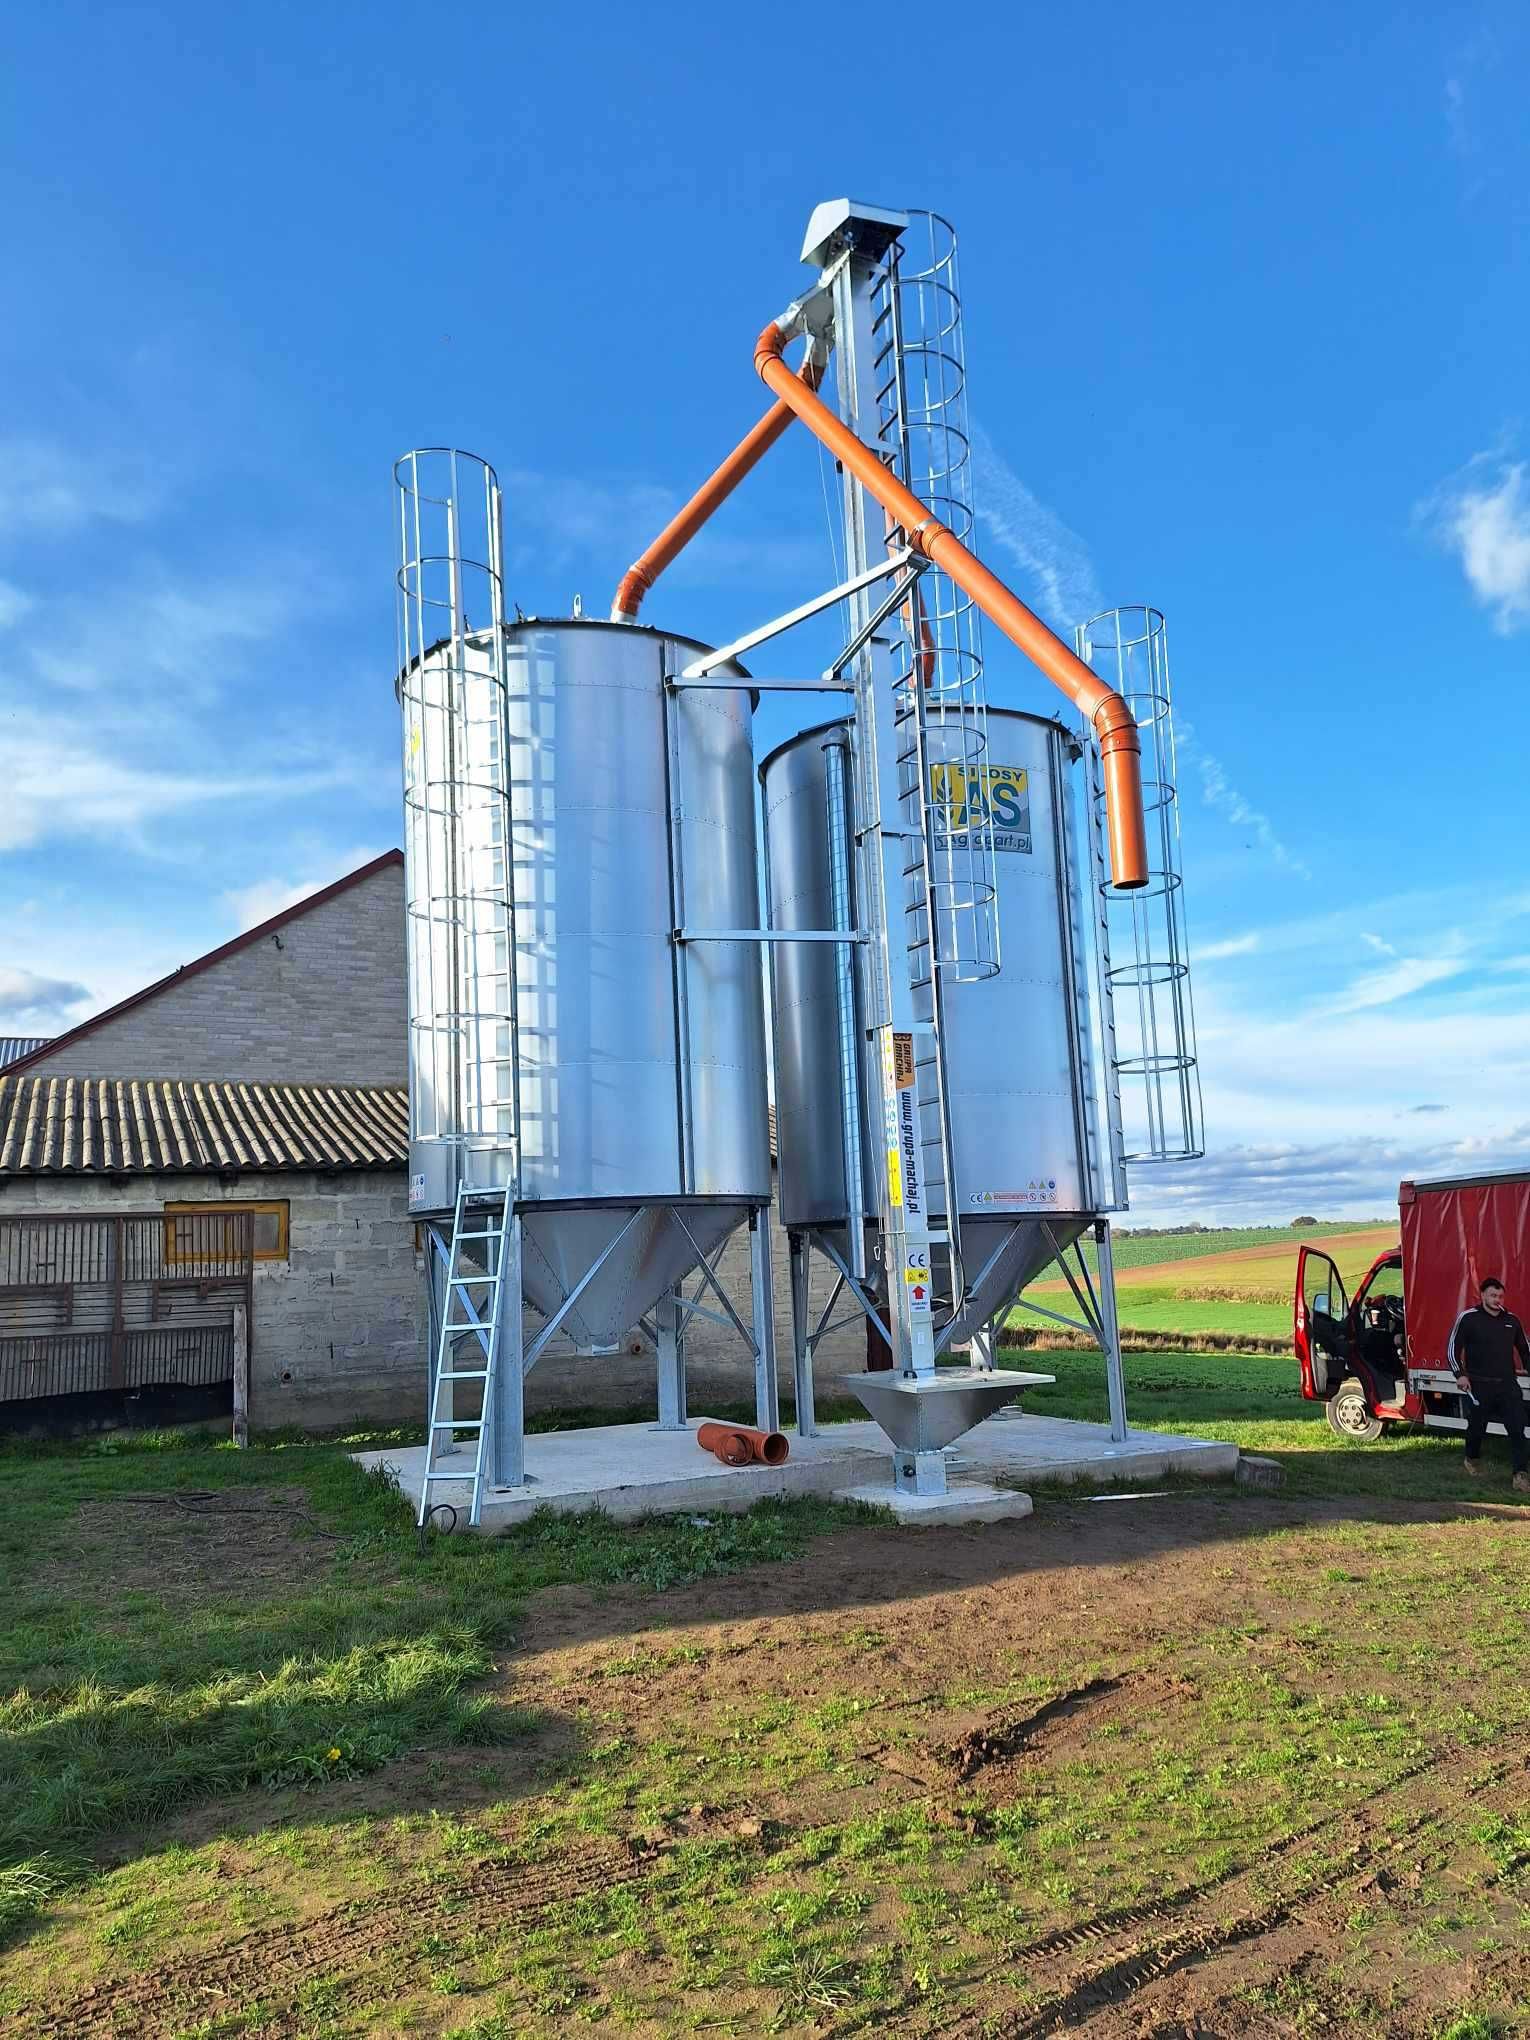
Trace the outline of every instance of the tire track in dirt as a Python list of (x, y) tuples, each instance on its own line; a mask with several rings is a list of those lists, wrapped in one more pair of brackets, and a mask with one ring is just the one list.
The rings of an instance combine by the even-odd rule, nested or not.
[[(1427, 1837), (1461, 1807), (1524, 1767), (1530, 1734), (1521, 1734), (1485, 1765), (1483, 1749), (1461, 1749), (1409, 1766), (1366, 1805), (1316, 1822), (1229, 1877), (1141, 1910), (1148, 1925), (1169, 1921), (1168, 1930), (1109, 1946), (1139, 1923), (1134, 1919), (1104, 1935), (1106, 1953), (1077, 1972), (1040, 2004), (984, 2029), (998, 2040), (1025, 2040), (1108, 2009), (1178, 1972), (1264, 1937), (1289, 1924), (1297, 1910), (1340, 1890), (1406, 1844)], [(1300, 1867), (1285, 1895), (1215, 1919), (1205, 1917), (1213, 1898), (1224, 1907), (1230, 1894), (1268, 1873), (1271, 1864), (1285, 1864), (1330, 1830), (1334, 1830), (1321, 1867), (1303, 1875)], [(1443, 1762), (1453, 1770), (1405, 1822), (1386, 1824), (1386, 1809), (1400, 1791), (1439, 1773)], [(1017, 1961), (1032, 1961), (1091, 1938), (1088, 1924), (1047, 1938), (1017, 1952)], [(1436, 1858), (1449, 1855), (1454, 1839), (1430, 1851)], [(952, 2036), (972, 2029), (965, 2019), (946, 2031)]]
[[(1007, 1952), (1005, 1971), (1084, 1950), (1092, 1957), (1040, 2000), (1007, 2016), (972, 2007), (936, 2030), (940, 2040), (962, 2040), (981, 2031), (986, 2040), (1031, 2040), (1110, 2010), (1129, 2008), (1136, 1993), (1205, 1961), (1268, 1936), (1292, 1923), (1298, 1911), (1351, 1883), (1411, 1841), (1416, 1845), (1530, 1761), (1530, 1731), (1521, 1731), (1488, 1748), (1458, 1744), (1433, 1753), (1398, 1772), (1364, 1805), (1323, 1815), (1266, 1849), (1257, 1861), (1144, 1906), (1111, 1909)], [(1228, 1900), (1295, 1858), (1298, 1866), (1283, 1895), (1227, 1913)], [(1427, 1801), (1401, 1822), (1388, 1818), (1398, 1795), (1412, 1787)], [(1300, 1853), (1327, 1837), (1321, 1866), (1300, 1867)], [(1429, 1855), (1446, 1858), (1456, 1845), (1454, 1836), (1436, 1842)], [(863, 2022), (854, 2018), (830, 2029), (838, 2037), (855, 2033)]]
[(412, 1944), (427, 1930), (465, 1938), (490, 1926), (532, 1924), (577, 1900), (648, 1876), (661, 1850), (634, 1845), (586, 1853), (579, 1861), (528, 1865), (509, 1858), (483, 1863), (464, 1879), (404, 1890), (339, 1906), (304, 1923), (256, 1930), (237, 1941), (144, 1974), (100, 1982), (66, 2002), (25, 2007), (0, 2023), (5, 2040), (138, 2040), (171, 2039), (191, 2024), (223, 2011), (259, 2009), (267, 2015), (259, 2028), (264, 2040), (290, 2040), (310, 2029), (297, 2018), (296, 1999), (304, 1984), (323, 1975), (349, 1974), (370, 1959)]

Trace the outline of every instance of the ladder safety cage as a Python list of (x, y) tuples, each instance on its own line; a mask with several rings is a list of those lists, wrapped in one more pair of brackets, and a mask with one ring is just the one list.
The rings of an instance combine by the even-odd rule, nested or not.
[[(994, 829), (988, 793), (988, 741), (980, 615), (971, 597), (933, 566), (900, 608), (897, 684), (906, 693), (907, 746), (901, 759), (908, 798), (926, 844), (922, 885), (940, 971), (953, 982), (979, 981), (997, 974), (1001, 962)], [(975, 531), (955, 230), (935, 213), (911, 212), (904, 236), (892, 245), (872, 291), (874, 420), (878, 449), (896, 476), (965, 544)]]
[(1090, 859), (1095, 898), (1094, 936), (1113, 1168), (1119, 1186), (1127, 1164), (1194, 1160), (1204, 1154), (1204, 1132), (1183, 887), (1172, 695), (1164, 616), (1149, 604), (1132, 604), (1105, 610), (1077, 628), (1078, 655), (1122, 695), (1138, 723), (1143, 747), (1143, 791), (1149, 867), (1147, 885), (1127, 891), (1112, 884), (1107, 859), (1104, 780), (1100, 747), (1088, 737)]
[(411, 451), (395, 464), (400, 519), (399, 690), (403, 712), (406, 849), (406, 923), (412, 993), (409, 1022), (411, 1139), (457, 1150), (457, 1175), (471, 1183), (474, 1160), (492, 1158), (498, 1180), (510, 1158), (513, 1188), (518, 1186), (520, 1128), (510, 787), (507, 754), (507, 676), (501, 491), (493, 468), (475, 456), (453, 448)]

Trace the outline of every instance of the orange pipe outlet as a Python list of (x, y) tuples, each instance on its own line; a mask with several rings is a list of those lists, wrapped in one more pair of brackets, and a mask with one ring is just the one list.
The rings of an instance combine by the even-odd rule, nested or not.
[(698, 1446), (713, 1453), (724, 1465), (739, 1466), (754, 1463), (775, 1466), (785, 1462), (789, 1454), (789, 1441), (783, 1433), (703, 1421), (695, 1432)]
[(1087, 666), (921, 502), (895, 477), (870, 448), (794, 375), (782, 358), (789, 333), (774, 321), (764, 329), (756, 345), (755, 364), (761, 379), (853, 474), (904, 531), (908, 545), (942, 570), (977, 606), (1088, 718), (1099, 741), (1105, 787), (1112, 877), (1117, 888), (1143, 887), (1149, 877), (1141, 778), (1140, 739), (1135, 717), (1125, 699)]
[[(635, 622), (642, 602), (657, 579), (790, 426), (796, 414), (788, 404), (778, 401), (729, 455), (627, 571), (617, 589), (611, 611), (612, 621)], [(811, 351), (801, 370), (801, 380), (809, 389), (816, 389), (826, 366)]]

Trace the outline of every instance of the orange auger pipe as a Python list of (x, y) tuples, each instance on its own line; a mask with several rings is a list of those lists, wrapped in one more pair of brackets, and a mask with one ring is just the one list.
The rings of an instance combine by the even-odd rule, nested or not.
[(757, 1463), (774, 1466), (783, 1463), (789, 1455), (789, 1440), (781, 1433), (708, 1421), (700, 1424), (695, 1435), (701, 1449), (711, 1451), (724, 1465), (738, 1466)]
[[(611, 621), (635, 622), (642, 600), (658, 578), (793, 422), (795, 414), (789, 405), (778, 400), (626, 572), (617, 589), (611, 611)], [(801, 382), (815, 390), (826, 367), (815, 344), (801, 367)]]
[(755, 365), (763, 381), (854, 475), (904, 531), (908, 545), (942, 570), (1082, 711), (1096, 732), (1102, 757), (1112, 877), (1117, 888), (1139, 888), (1149, 878), (1141, 779), (1140, 740), (1135, 718), (1124, 697), (1109, 687), (985, 566), (889, 470), (865, 443), (794, 375), (782, 357), (794, 323), (794, 313), (765, 327), (756, 345)]

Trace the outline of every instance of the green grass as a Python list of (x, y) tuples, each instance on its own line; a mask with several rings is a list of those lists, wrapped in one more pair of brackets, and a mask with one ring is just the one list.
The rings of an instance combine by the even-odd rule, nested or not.
[[(414, 1749), (496, 1745), (525, 1735), (536, 1717), (470, 1690), (512, 1638), (527, 1596), (551, 1583), (636, 1584), (655, 1590), (800, 1552), (814, 1535), (868, 1513), (814, 1501), (770, 1504), (707, 1524), (681, 1516), (618, 1524), (603, 1516), (539, 1515), (498, 1539), (430, 1538), (422, 1549), (398, 1494), (334, 1448), (152, 1448), (142, 1439), (121, 1455), (0, 1454), (0, 1694), (0, 1870), (0, 1926), (21, 1916), (58, 1873), (54, 1858), (215, 1796), (362, 1774)], [(67, 1550), (69, 1521), (80, 1504), (126, 1494), (211, 1490), (236, 1508), (242, 1487), (297, 1487), (305, 1496), (298, 1577), (252, 1594), (235, 1574), (192, 1607), (145, 1592), (106, 1592), (83, 1573), (68, 1592), (36, 1580), (39, 1557)]]
[[(1254, 1338), (1288, 1339), (1291, 1331), (1291, 1302), (1252, 1302), (1240, 1299), (1185, 1299), (1168, 1287), (1122, 1288), (1117, 1292), (1121, 1329), (1194, 1336), (1211, 1333)], [(1010, 1311), (1009, 1323), (1048, 1330), (1050, 1321), (1022, 1304)], [(1063, 1309), (1062, 1301), (1050, 1294), (1046, 1299), (1048, 1308)]]
[[(1133, 1425), (1230, 1438), (1283, 1461), (1285, 1496), (1344, 1503), (1291, 1523), (1229, 1485), (1197, 1530), (1207, 1582), (1232, 1555), (1254, 1568), (1253, 1593), (1194, 1602), (1164, 1636), (1058, 1627), (956, 1684), (937, 1648), (916, 1664), (889, 1648), (920, 1616), (870, 1581), (866, 1606), (697, 1633), (666, 1614), (668, 1590), (809, 1550), (813, 1538), (871, 1514), (808, 1501), (712, 1520), (540, 1516), (499, 1539), (417, 1538), (402, 1503), (331, 1444), (230, 1449), (169, 1434), (101, 1449), (0, 1452), (0, 1934), (18, 1943), (0, 2014), (312, 1911), (407, 1888), (420, 1915), (362, 1974), (340, 1967), (303, 1981), (303, 2032), (509, 2035), (584, 2029), (788, 2031), (847, 2020), (863, 2031), (924, 2031), (950, 2021), (981, 1977), (1009, 1978), (1012, 1949), (1061, 1924), (1240, 1870), (1335, 1806), (1356, 1805), (1445, 1736), (1471, 1749), (1524, 1722), (1522, 1524), (1478, 1512), (1429, 1544), (1367, 1500), (1513, 1502), (1506, 1477), (1468, 1490), (1456, 1441), (1428, 1436), (1346, 1447), (1302, 1398), (1290, 1357), (1180, 1353), (1127, 1357)], [(235, 1573), (194, 1600), (112, 1588), (72, 1559), (82, 1503), (206, 1490), (236, 1508), (250, 1486), (300, 1490), (296, 1564), (246, 1589)], [(1029, 1707), (1100, 1675), (1165, 1672), (1192, 1685), (1192, 1703), (1126, 1711), (1060, 1761), (1025, 1772), (1000, 1804), (943, 1804), (869, 1761), (869, 1746), (917, 1749), (932, 1720)], [(482, 1675), (504, 1661), (534, 1593), (561, 1585), (611, 1597), (610, 1630), (559, 1704), (560, 1753), (511, 1792), (503, 1765), (541, 1724), (538, 1691)], [(1419, 1896), (1451, 1923), (1411, 1928), (1429, 1961), (1516, 1929), (1492, 1905), (1526, 1901), (1530, 1831), (1517, 1807), (1480, 1805), (1456, 1840), (1478, 1870)], [(490, 1930), (453, 1884), (487, 1862), (570, 1862), (658, 1831), (674, 1838), (636, 1883), (598, 1887), (526, 1929)], [(1036, 1413), (1100, 1420), (1106, 1409), (1099, 1353), (1061, 1352), (1037, 1360), (1058, 1382), (1025, 1397)], [(341, 1783), (423, 1751), (425, 1812), (347, 1807)], [(1451, 2000), (1460, 2040), (1499, 2029), (1491, 1991)], [(209, 2012), (202, 2034), (261, 2030), (259, 2001)], [(1354, 1979), (1396, 1971), (1355, 1925)], [(773, 1687), (771, 1665), (787, 1634), (812, 1655)], [(161, 1823), (214, 1800), (204, 1841)], [(1320, 1847), (1270, 1872), (1297, 1878), (1326, 1868)], [(1038, 1521), (1076, 1502), (1038, 1489)], [(740, 1821), (770, 1800), (781, 1819)]]

